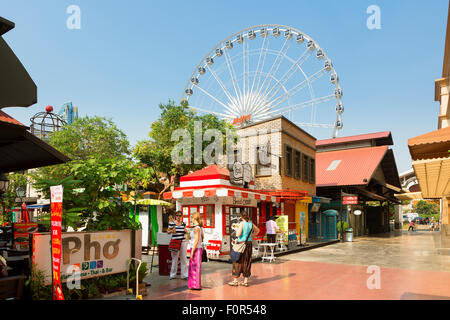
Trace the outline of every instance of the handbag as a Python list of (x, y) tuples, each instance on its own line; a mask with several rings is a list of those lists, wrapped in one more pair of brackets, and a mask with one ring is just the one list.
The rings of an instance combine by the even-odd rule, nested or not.
[(171, 239), (168, 249), (170, 250), (168, 251), (172, 251), (175, 252), (180, 250), (181, 246), (182, 240)]
[(207, 253), (204, 247), (205, 246), (202, 246), (203, 250), (202, 251), (202, 262), (207, 262), (209, 261), (207, 255)]
[(230, 256), (231, 260), (236, 262), (240, 261), (240, 260), (244, 251), (246, 247), (246, 243), (248, 240), (253, 231), (253, 226), (252, 224), (252, 228), (245, 242), (233, 244), (232, 249), (231, 247)]

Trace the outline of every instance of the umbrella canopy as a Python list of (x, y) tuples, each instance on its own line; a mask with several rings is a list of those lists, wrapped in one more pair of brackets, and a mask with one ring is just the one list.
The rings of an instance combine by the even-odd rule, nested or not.
[(14, 28), (14, 23), (1, 17), (0, 18), (0, 84), (0, 109), (4, 107), (16, 106), (27, 107), (36, 103), (37, 101), (37, 89), (36, 85), (20, 61), (2, 37), (3, 34)]
[(27, 127), (9, 122), (3, 120), (0, 113), (0, 172), (11, 172), (64, 163), (70, 161), (70, 158), (60, 152), (42, 140), (36, 137), (27, 131)]
[[(167, 206), (171, 206), (171, 203), (162, 200), (150, 199), (140, 199), (136, 201), (136, 204), (141, 205), (156, 205)], [(134, 199), (133, 198), (129, 198), (131, 199), (126, 202), (129, 202), (134, 203)]]
[(335, 210), (331, 209), (325, 211), (322, 213), (328, 216), (338, 216), (339, 214), (339, 212)]

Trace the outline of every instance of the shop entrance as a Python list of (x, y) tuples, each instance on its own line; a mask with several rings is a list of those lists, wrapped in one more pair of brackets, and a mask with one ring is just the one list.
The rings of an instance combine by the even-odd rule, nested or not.
[(237, 239), (236, 232), (234, 228), (238, 226), (240, 222), (241, 214), (243, 212), (247, 213), (251, 221), (257, 224), (256, 219), (256, 208), (250, 207), (235, 206), (231, 206), (225, 205), (224, 210), (225, 214), (223, 215), (224, 219), (223, 228), (223, 235), (229, 235), (231, 243), (233, 243), (233, 240)]
[[(338, 239), (337, 238), (337, 215), (336, 213), (332, 213), (326, 212), (328, 213), (323, 213), (323, 228), (322, 233), (325, 241)], [(333, 210), (327, 210), (330, 211), (335, 211)]]

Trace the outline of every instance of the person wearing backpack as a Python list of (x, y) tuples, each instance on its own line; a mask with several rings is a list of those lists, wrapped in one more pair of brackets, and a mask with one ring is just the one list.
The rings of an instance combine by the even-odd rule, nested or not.
[[(236, 286), (241, 285), (247, 287), (248, 285), (248, 279), (251, 275), (252, 253), (252, 241), (251, 234), (258, 234), (260, 231), (258, 227), (251, 222), (247, 213), (242, 211), (241, 216), (241, 221), (236, 231), (236, 235), (238, 236), (237, 242), (238, 244), (245, 243), (245, 248), (241, 255), (239, 261), (233, 261), (232, 272), (233, 281), (228, 283), (231, 286)], [(241, 284), (238, 280), (242, 273), (244, 280)]]

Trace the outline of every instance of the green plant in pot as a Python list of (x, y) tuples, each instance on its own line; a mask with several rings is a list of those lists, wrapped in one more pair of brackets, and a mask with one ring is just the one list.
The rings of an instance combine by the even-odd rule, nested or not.
[[(345, 233), (349, 227), (349, 224), (348, 223), (344, 221), (344, 222), (339, 221), (337, 224), (337, 230), (339, 234), (340, 235), (341, 232), (342, 231), (345, 235)], [(342, 225), (342, 230), (341, 227), (341, 223)], [(339, 235), (339, 237), (340, 239), (340, 236)]]

